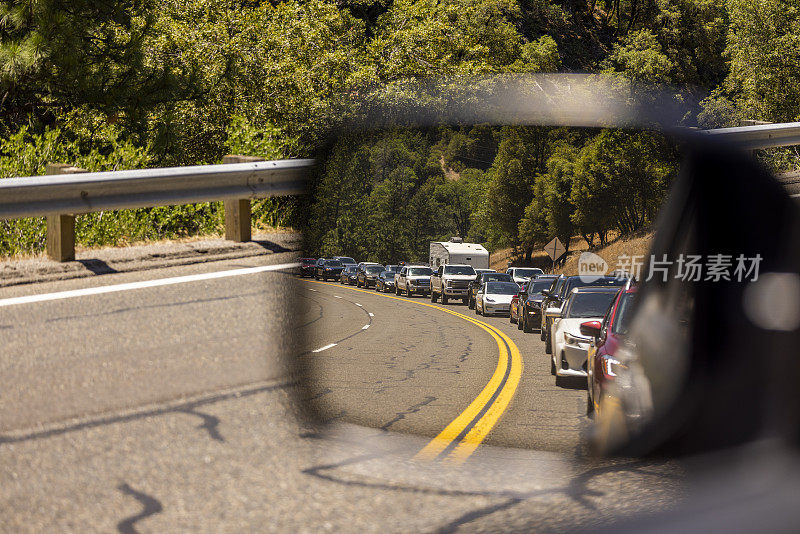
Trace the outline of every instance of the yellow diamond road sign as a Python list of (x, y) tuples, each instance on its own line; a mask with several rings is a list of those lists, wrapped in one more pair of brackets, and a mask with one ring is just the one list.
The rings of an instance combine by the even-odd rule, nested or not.
[(547, 244), (544, 249), (551, 258), (554, 261), (561, 257), (566, 251), (565, 247), (557, 237), (556, 237)]

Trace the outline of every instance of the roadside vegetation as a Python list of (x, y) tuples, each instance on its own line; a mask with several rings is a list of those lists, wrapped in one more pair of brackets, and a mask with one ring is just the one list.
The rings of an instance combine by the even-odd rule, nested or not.
[[(605, 73), (639, 81), (683, 86), (701, 102), (686, 119), (687, 125), (714, 127), (736, 125), (743, 119), (779, 122), (800, 120), (800, 9), (794, 0), (321, 0), (272, 2), (236, 0), (0, 0), (0, 177), (43, 174), (47, 162), (62, 162), (92, 170), (216, 163), (228, 152), (271, 158), (316, 157), (321, 164), (308, 198), (268, 199), (254, 204), (254, 216), (260, 226), (290, 226), (305, 232), (309, 254), (337, 253), (383, 261), (424, 258), (428, 241), (456, 235), (484, 243), (494, 250), (512, 246), (524, 260), (551, 237), (581, 235), (590, 246), (603, 246), (612, 235), (633, 233), (650, 225), (675, 173), (674, 155), (656, 135), (618, 131), (472, 127), (384, 133), (367, 138), (331, 140), (331, 132), (363, 111), (358, 107), (388, 87), (402, 87), (404, 80), (446, 75), (560, 71)], [(99, 213), (77, 217), (77, 240), (87, 247), (219, 232), (223, 221), (219, 202), (198, 205)], [(0, 221), (0, 255), (35, 253), (44, 247), (43, 220)], [(778, 170), (797, 167), (799, 158), (793, 150), (772, 150), (760, 156)]]

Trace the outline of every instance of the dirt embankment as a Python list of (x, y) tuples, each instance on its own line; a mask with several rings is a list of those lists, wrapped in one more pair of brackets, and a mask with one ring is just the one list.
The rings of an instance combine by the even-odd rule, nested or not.
[[(603, 258), (608, 265), (610, 271), (615, 269), (621, 262), (621, 258), (638, 256), (643, 257), (648, 253), (652, 241), (653, 231), (647, 231), (625, 236), (621, 236), (615, 239), (605, 247), (591, 250), (596, 254)], [(578, 261), (582, 252), (589, 250), (588, 243), (578, 235), (571, 239), (569, 251), (564, 262), (556, 266), (555, 273), (573, 275), (578, 275)], [(490, 268), (500, 271), (505, 271), (509, 264), (523, 266), (522, 257), (514, 256), (511, 247), (493, 252), (490, 258)], [(525, 266), (539, 267), (548, 272), (552, 272), (552, 261), (543, 250), (534, 252), (531, 263)]]

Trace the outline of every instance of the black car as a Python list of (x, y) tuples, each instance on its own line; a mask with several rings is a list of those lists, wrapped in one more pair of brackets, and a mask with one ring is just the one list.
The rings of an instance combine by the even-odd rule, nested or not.
[(320, 258), (316, 264), (314, 274), (315, 279), (329, 280), (329, 278), (335, 280), (340, 276), (345, 266), (340, 261), (331, 259)]
[(558, 275), (540, 275), (525, 284), (519, 295), (519, 300), (518, 304), (520, 313), (518, 315), (517, 321), (518, 329), (522, 330), (526, 333), (532, 333), (534, 328), (540, 328), (541, 324), (542, 304), (544, 297), (542, 291), (550, 288), (554, 280), (558, 279)]
[(544, 311), (550, 306), (561, 287), (565, 282), (567, 277), (564, 275), (560, 275), (559, 277), (552, 281), (550, 288), (542, 291), (543, 297), (541, 308), (542, 312), (541, 315), (540, 334), (540, 338), (543, 342), (546, 338), (545, 320)]
[[(626, 285), (629, 279), (619, 276), (603, 276), (590, 279), (579, 276), (571, 276), (565, 278), (564, 283), (559, 286), (554, 293), (546, 290), (549, 294), (550, 299), (548, 307), (561, 307), (572, 290), (579, 287), (618, 287)], [(552, 349), (551, 330), (553, 319), (545, 314), (544, 320), (542, 324), (545, 330), (544, 334), (545, 350), (546, 354), (551, 354)]]
[(339, 279), (340, 283), (350, 285), (356, 285), (357, 265), (353, 264), (351, 265), (346, 265), (341, 274)]
[(395, 287), (395, 279), (396, 271), (385, 270), (379, 274), (375, 284), (375, 290), (381, 292), (385, 292), (394, 291)]
[(385, 267), (382, 265), (377, 265), (371, 264), (369, 265), (365, 265), (357, 271), (356, 286), (359, 287), (369, 288), (371, 285), (375, 285), (378, 277), (381, 273), (385, 271)]
[(476, 294), (484, 282), (491, 281), (514, 282), (513, 278), (509, 274), (496, 272), (481, 272), (476, 277), (469, 285), (468, 304), (469, 309), (474, 309), (476, 304)]
[(299, 273), (302, 278), (308, 276), (310, 277), (314, 275), (314, 267), (317, 260), (314, 258), (301, 258), (300, 261)]

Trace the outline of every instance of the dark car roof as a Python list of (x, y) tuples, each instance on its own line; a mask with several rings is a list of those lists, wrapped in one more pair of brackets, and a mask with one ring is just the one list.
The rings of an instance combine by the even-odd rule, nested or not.
[(482, 282), (485, 276), (486, 277), (490, 276), (496, 279), (492, 281), (514, 281), (510, 274), (504, 273), (500, 273), (495, 271), (493, 272), (482, 272), (478, 274)]
[(571, 292), (573, 294), (581, 293), (604, 292), (615, 293), (621, 290), (619, 286), (587, 286), (585, 287), (577, 287), (572, 289)]
[(586, 282), (579, 276), (569, 276), (562, 286), (560, 291), (564, 293), (566, 288), (571, 289), (577, 287), (604, 287), (604, 283), (608, 282), (607, 287), (616, 287), (617, 289), (628, 280), (610, 276), (606, 276), (598, 277), (590, 282)]

